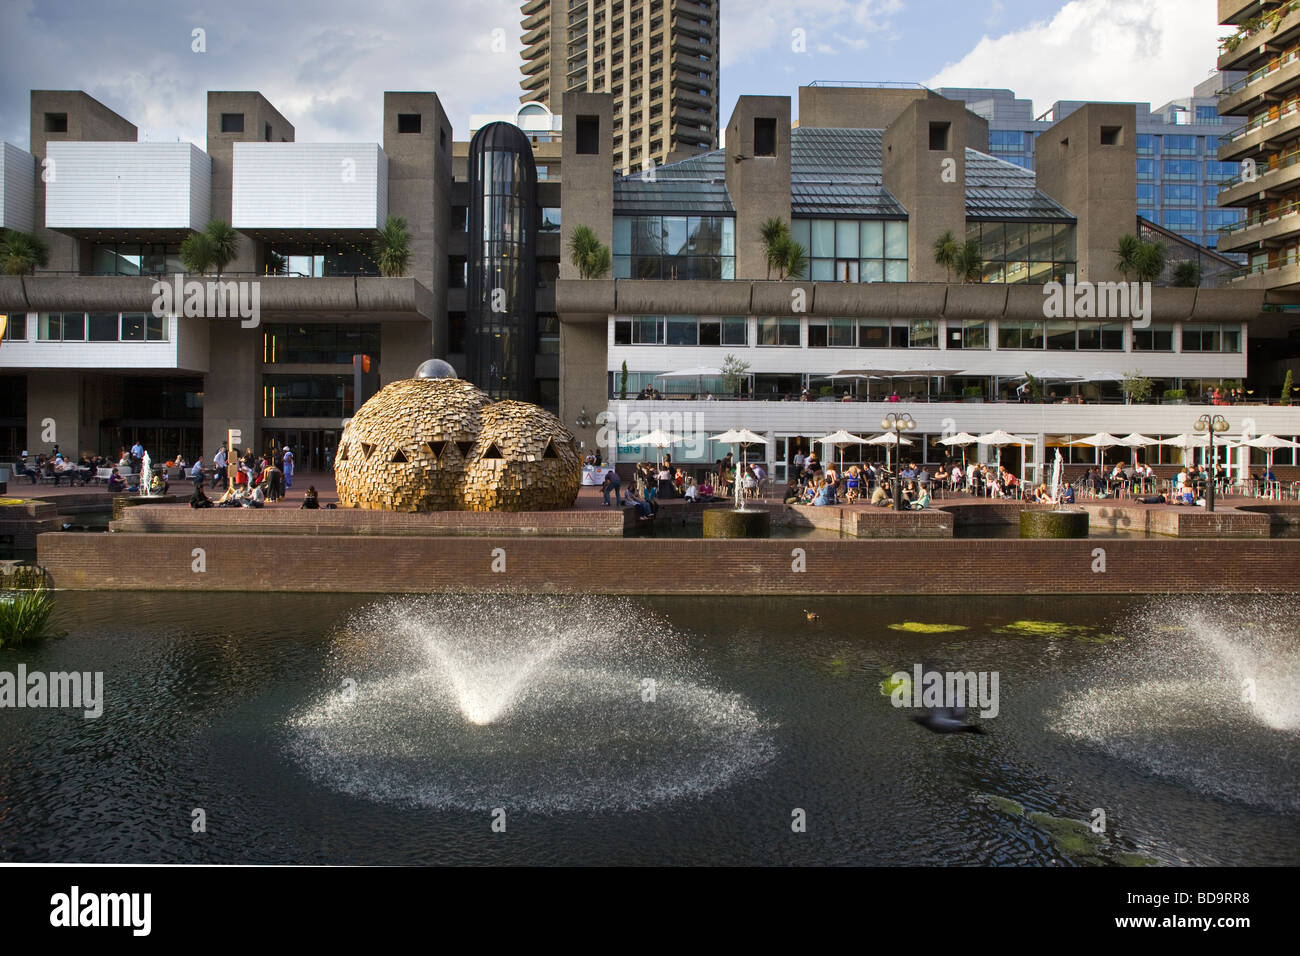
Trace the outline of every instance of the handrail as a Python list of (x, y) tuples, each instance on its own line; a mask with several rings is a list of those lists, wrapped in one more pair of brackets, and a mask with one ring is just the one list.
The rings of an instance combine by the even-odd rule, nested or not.
[(1244, 125), (1218, 138), (1221, 145), (1227, 145), (1234, 141), (1252, 133), (1259, 129), (1288, 117), (1300, 109), (1300, 96), (1286, 101), (1281, 108), (1276, 117), (1271, 117), (1269, 110), (1252, 119)]
[(1244, 78), (1218, 91), (1216, 95), (1220, 97), (1230, 96), (1245, 89), (1300, 58), (1300, 47), (1294, 47), (1284, 53), (1276, 60), (1247, 74)]
[(1270, 262), (1248, 265), (1222, 274), (1220, 278), (1220, 284), (1225, 285), (1237, 280), (1253, 275), (1260, 275), (1270, 271), (1300, 264), (1300, 251), (1292, 250), (1279, 260)]
[(1218, 231), (1221, 236), (1228, 235), (1232, 233), (1290, 215), (1300, 210), (1300, 201), (1296, 201), (1277, 208), (1273, 210), (1263, 210), (1248, 217), (1240, 222), (1221, 227)]
[[(1277, 162), (1268, 164), (1262, 169), (1257, 169), (1257, 175), (1264, 175), (1300, 163), (1300, 147), (1290, 152), (1281, 156)], [(1222, 181), (1218, 184), (1221, 189), (1231, 188), (1244, 181), (1241, 173)]]

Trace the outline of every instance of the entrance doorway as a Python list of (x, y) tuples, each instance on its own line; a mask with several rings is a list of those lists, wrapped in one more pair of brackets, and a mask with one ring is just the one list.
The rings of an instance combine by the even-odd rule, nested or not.
[(292, 448), (297, 472), (332, 473), (335, 453), (341, 432), (341, 429), (263, 429), (263, 452), (271, 457), (286, 447)]

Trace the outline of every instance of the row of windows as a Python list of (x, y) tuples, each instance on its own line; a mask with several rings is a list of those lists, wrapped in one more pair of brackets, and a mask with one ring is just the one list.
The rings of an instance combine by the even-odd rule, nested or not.
[(1166, 155), (1201, 155), (1207, 152), (1213, 154), (1217, 152), (1217, 147), (1208, 150), (1204, 144), (1205, 137), (1193, 135), (1170, 135), (1138, 134), (1136, 150), (1139, 156), (1148, 156), (1162, 153)]
[(264, 362), (268, 364), (328, 364), (351, 365), (354, 354), (366, 354), (375, 362), (380, 358), (380, 326), (376, 324), (346, 324), (330, 323), (308, 324), (269, 323), (263, 326)]
[(984, 264), (982, 281), (1001, 283), (1044, 283), (1053, 279), (1063, 282), (1065, 274), (1077, 272), (1076, 263), (1077, 228), (1074, 223), (1031, 223), (970, 220), (967, 224), (966, 239), (978, 241)]
[(614, 219), (613, 265), (615, 278), (662, 279), (734, 279), (735, 221), (731, 217), (692, 216), (619, 216)]
[(1216, 160), (1204, 162), (1186, 159), (1175, 160), (1167, 159), (1161, 161), (1139, 158), (1137, 162), (1137, 179), (1148, 181), (1155, 180), (1159, 171), (1161, 180), (1184, 181), (1198, 181), (1202, 179), (1218, 182), (1237, 174), (1239, 170), (1236, 164), (1220, 162)]
[[(37, 341), (96, 342), (140, 342), (144, 341), (165, 342), (169, 337), (169, 321), (166, 316), (160, 317), (145, 313), (40, 313), (36, 323)], [(26, 341), (28, 337), (27, 318), (26, 314), (11, 314), (4, 336), (6, 340)]]
[(1140, 205), (1160, 205), (1213, 206), (1216, 202), (1220, 187), (1216, 185), (1201, 187), (1194, 185), (1165, 185), (1159, 190), (1155, 184), (1137, 184), (1137, 200)]
[[(893, 319), (807, 318), (807, 348), (881, 349), (886, 348), (938, 348), (941, 333), (938, 319)], [(748, 321), (745, 317), (638, 316), (614, 319), (614, 345), (749, 346)], [(998, 350), (1125, 351), (1125, 323), (1066, 320), (1006, 320), (999, 320), (996, 335)], [(1239, 324), (1183, 323), (1181, 327), (1181, 352), (1241, 352), (1241, 328)], [(757, 317), (757, 346), (798, 348), (803, 346), (803, 319), (796, 317)], [(949, 350), (987, 350), (993, 338), (988, 320), (947, 321), (946, 330)], [(1175, 326), (1157, 324), (1133, 331), (1132, 351), (1174, 352)]]

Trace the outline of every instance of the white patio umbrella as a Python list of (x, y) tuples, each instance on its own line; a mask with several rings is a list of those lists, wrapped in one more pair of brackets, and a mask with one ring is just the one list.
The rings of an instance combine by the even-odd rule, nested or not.
[(1132, 433), (1120, 439), (1119, 443), (1133, 449), (1131, 461), (1136, 465), (1136, 448), (1159, 444), (1159, 440), (1142, 435), (1138, 433)]
[(832, 381), (839, 380), (850, 380), (855, 382), (859, 382), (863, 381), (867, 382), (867, 400), (870, 401), (870, 380), (878, 380), (880, 376), (873, 375), (868, 373), (854, 370), (842, 370), (829, 376)]
[(637, 447), (646, 446), (657, 447), (661, 449), (675, 445), (685, 441), (683, 437), (675, 434), (666, 432), (661, 429), (657, 429), (645, 435), (624, 439), (623, 444)]
[(1300, 448), (1300, 443), (1270, 434), (1265, 434), (1256, 438), (1242, 441), (1238, 447), (1245, 446), (1267, 450), (1267, 467), (1271, 470), (1273, 463), (1273, 456), (1275, 451), (1280, 448)]
[(955, 435), (938, 439), (938, 443), (948, 446), (959, 446), (962, 448), (963, 460), (963, 469), (966, 463), (966, 449), (970, 444), (974, 444), (980, 442), (977, 436), (965, 432), (961, 432)]
[(813, 439), (815, 443), (827, 444), (838, 447), (840, 452), (840, 471), (843, 472), (843, 456), (842, 452), (844, 444), (866, 444), (867, 440), (841, 429), (830, 434)]
[(1101, 432), (1076, 440), (1070, 444), (1093, 446), (1096, 450), (1097, 464), (1101, 465), (1101, 449), (1125, 444), (1124, 440), (1108, 433)]
[[(741, 446), (742, 456), (746, 455), (746, 447), (750, 444), (768, 444), (768, 440), (763, 436), (747, 429), (732, 429), (715, 436), (710, 436), (710, 440)], [(733, 483), (736, 509), (742, 510), (741, 481), (736, 479)], [(746, 464), (747, 458), (742, 465)]]
[(887, 456), (887, 468), (892, 469), (892, 462), (890, 454), (890, 447), (897, 444), (908, 445), (913, 445), (912, 441), (906, 438), (899, 438), (894, 432), (887, 432), (870, 439), (866, 440), (866, 444), (881, 445), (886, 446)]
[(951, 376), (963, 374), (964, 369), (948, 366), (938, 366), (931, 363), (924, 363), (920, 365), (903, 368), (887, 368), (863, 370), (871, 374), (892, 379), (909, 379), (922, 378), (926, 379), (927, 397), (929, 393), (929, 378), (945, 378)]
[(1034, 439), (1013, 435), (1000, 428), (992, 432), (977, 436), (977, 441), (981, 444), (993, 445), (998, 448), (997, 459), (997, 466), (1000, 475), (1001, 469), (1001, 450), (1003, 446), (1013, 444), (1024, 445), (1033, 443)]

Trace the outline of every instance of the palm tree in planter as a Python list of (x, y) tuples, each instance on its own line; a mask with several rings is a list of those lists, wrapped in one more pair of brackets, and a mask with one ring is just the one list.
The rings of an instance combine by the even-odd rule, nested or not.
[(1138, 280), (1142, 282), (1155, 282), (1159, 280), (1164, 271), (1166, 262), (1166, 255), (1164, 246), (1157, 242), (1142, 242), (1138, 254), (1136, 271)]
[(1136, 273), (1139, 269), (1139, 262), (1143, 243), (1134, 234), (1124, 234), (1118, 241), (1116, 252), (1117, 259), (1115, 269), (1123, 275), (1125, 282), (1129, 280), (1130, 273)]
[(7, 275), (16, 276), (35, 271), (37, 267), (45, 268), (48, 264), (48, 248), (43, 241), (33, 234), (25, 233), (10, 229), (5, 229), (0, 232), (0, 261), (3, 265), (3, 272)]
[(219, 279), (224, 268), (238, 256), (238, 235), (231, 225), (222, 220), (212, 219), (204, 231), (212, 263), (216, 270)]
[(807, 251), (803, 245), (795, 240), (787, 231), (776, 243), (772, 250), (773, 264), (777, 267), (779, 280), (803, 278), (804, 274), (807, 269)]
[(770, 217), (763, 222), (760, 227), (760, 233), (767, 265), (767, 278), (770, 279), (773, 267), (777, 265), (777, 249), (784, 238), (789, 235), (789, 230), (786, 224), (778, 217)]
[(181, 242), (179, 252), (181, 262), (187, 274), (202, 275), (211, 267), (213, 259), (210, 243), (206, 234), (199, 232), (192, 232)]
[(602, 279), (611, 269), (612, 261), (609, 247), (600, 242), (599, 238), (593, 229), (584, 225), (578, 225), (574, 230), (569, 239), (570, 262), (578, 269), (580, 277), (584, 279)]
[(946, 230), (936, 239), (933, 247), (935, 255), (935, 263), (944, 266), (947, 274), (946, 282), (951, 282), (952, 269), (957, 268), (963, 251), (962, 247), (951, 230)]
[(375, 262), (382, 276), (391, 278), (404, 276), (411, 256), (410, 239), (406, 220), (402, 217), (389, 215), (374, 242), (372, 251)]
[(1172, 271), (1172, 284), (1177, 287), (1199, 287), (1202, 280), (1202, 269), (1199, 264), (1191, 260), (1179, 261)]
[(985, 262), (980, 250), (979, 242), (974, 239), (968, 239), (959, 246), (954, 265), (963, 283), (978, 283), (982, 281)]

